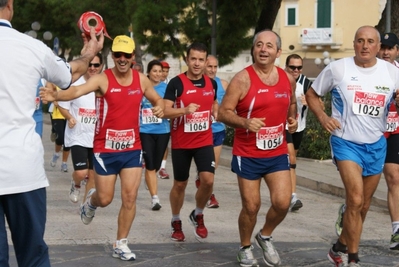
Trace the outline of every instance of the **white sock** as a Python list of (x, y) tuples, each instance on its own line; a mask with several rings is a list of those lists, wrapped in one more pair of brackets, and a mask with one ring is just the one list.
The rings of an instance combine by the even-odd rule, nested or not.
[(156, 195), (154, 195), (153, 194), (152, 199), (158, 199), (158, 196)]
[(399, 221), (395, 221), (393, 222), (392, 223), (392, 229), (394, 235), (399, 229)]
[(291, 202), (293, 202), (297, 200), (297, 194), (296, 193), (292, 193)]
[(165, 169), (166, 165), (166, 160), (162, 160), (161, 167), (161, 169)]

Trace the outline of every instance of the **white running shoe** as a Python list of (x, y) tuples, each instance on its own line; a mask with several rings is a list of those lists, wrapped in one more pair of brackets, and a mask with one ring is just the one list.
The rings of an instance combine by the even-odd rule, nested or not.
[(155, 210), (160, 210), (162, 206), (161, 205), (158, 197), (156, 198), (152, 198), (152, 210), (157, 211)]
[(113, 252), (112, 256), (115, 258), (119, 258), (122, 260), (127, 261), (131, 261), (136, 259), (136, 255), (129, 249), (128, 244), (128, 240), (125, 238), (119, 241), (117, 245), (116, 242), (113, 245)]
[(55, 167), (58, 159), (59, 158), (59, 154), (54, 153), (50, 162), (50, 165), (51, 167)]
[(89, 203), (89, 201), (92, 195), (96, 190), (97, 189), (94, 188), (90, 189), (87, 195), (86, 200), (81, 206), (80, 211), (81, 219), (83, 223), (87, 225), (90, 224), (93, 219), (95, 215), (95, 213), (96, 207), (91, 206)]
[(76, 187), (74, 182), (72, 180), (71, 184), (71, 188), (70, 190), (69, 197), (70, 201), (74, 203), (77, 203), (79, 199), (80, 190), (81, 189)]

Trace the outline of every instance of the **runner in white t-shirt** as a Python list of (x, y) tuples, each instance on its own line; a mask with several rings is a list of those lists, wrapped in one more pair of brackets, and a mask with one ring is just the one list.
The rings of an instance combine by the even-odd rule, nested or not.
[[(397, 88), (399, 88), (399, 73), (396, 67), (385, 61), (375, 58), (380, 48), (380, 33), (372, 26), (363, 26), (358, 29), (355, 35), (354, 42), (355, 56), (332, 62), (322, 71), (306, 94), (306, 98), (309, 108), (314, 112), (324, 129), (328, 130), (332, 135), (330, 139), (333, 159), (337, 166), (346, 191), (346, 202), (347, 206), (343, 222), (344, 227), (340, 237), (328, 253), (329, 260), (337, 266), (360, 266), (358, 252), (362, 227), (374, 192), (378, 184), (383, 168), (386, 151), (386, 140), (384, 136), (387, 121), (388, 105), (391, 101)], [(319, 98), (330, 91), (332, 95), (332, 115), (328, 116), (320, 106)]]
[[(71, 186), (69, 196), (71, 202), (78, 203), (81, 184), (86, 184), (84, 199), (86, 199), (87, 192), (94, 187), (93, 154), (93, 143), (95, 126), (97, 119), (95, 107), (95, 93), (92, 92), (70, 101), (58, 101), (60, 111), (67, 121), (67, 126), (65, 130), (64, 142), (66, 147), (70, 147), (71, 149), (72, 160), (74, 169), (72, 176)], [(83, 84), (91, 77), (102, 72), (103, 62), (101, 54), (97, 54), (89, 64), (89, 68), (86, 74), (72, 85), (77, 86)]]

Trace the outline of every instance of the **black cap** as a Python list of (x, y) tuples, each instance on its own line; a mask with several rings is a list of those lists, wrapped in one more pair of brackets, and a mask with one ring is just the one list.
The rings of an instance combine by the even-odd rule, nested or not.
[(390, 47), (394, 47), (395, 45), (399, 45), (399, 40), (397, 36), (393, 33), (383, 33), (385, 34), (381, 35), (381, 44)]

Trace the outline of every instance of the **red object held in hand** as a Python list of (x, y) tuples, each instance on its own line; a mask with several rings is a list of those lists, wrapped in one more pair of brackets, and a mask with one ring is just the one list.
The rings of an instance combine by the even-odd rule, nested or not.
[(90, 35), (90, 28), (93, 27), (95, 28), (95, 32), (97, 36), (101, 34), (101, 32), (103, 32), (105, 36), (111, 39), (112, 41), (112, 39), (109, 35), (106, 30), (105, 24), (102, 17), (97, 13), (92, 11), (88, 11), (88, 12), (83, 13), (79, 19), (77, 24), (80, 30), (87, 35)]

